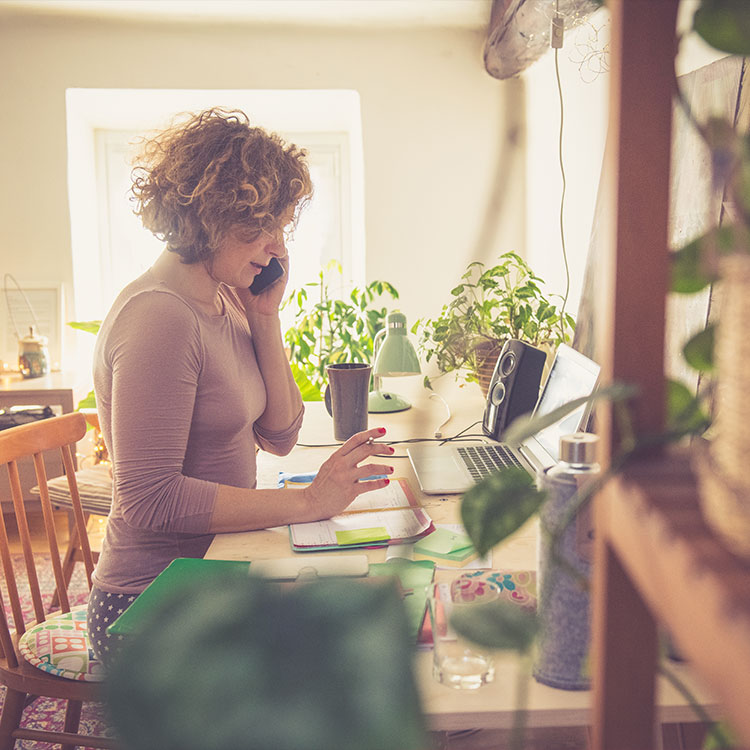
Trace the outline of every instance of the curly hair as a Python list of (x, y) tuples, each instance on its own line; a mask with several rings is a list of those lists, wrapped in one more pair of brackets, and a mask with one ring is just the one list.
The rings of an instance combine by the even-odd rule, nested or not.
[(189, 119), (144, 142), (142, 152), (135, 162), (131, 192), (135, 206), (134, 213), (140, 217), (144, 226), (187, 263), (209, 260), (221, 240), (232, 227), (241, 225), (255, 231), (278, 231), (282, 217), (292, 208), (296, 213), (312, 196), (312, 184), (305, 158), (307, 152), (258, 127), (251, 127), (247, 116), (242, 111), (213, 108), (200, 113), (188, 115)]

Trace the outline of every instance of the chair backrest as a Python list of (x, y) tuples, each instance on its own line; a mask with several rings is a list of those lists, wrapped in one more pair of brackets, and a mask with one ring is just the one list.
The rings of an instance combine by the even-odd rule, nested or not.
[[(76, 480), (74, 459), (76, 444), (86, 433), (86, 420), (82, 414), (75, 412), (0, 431), (0, 471), (4, 464), (7, 468), (13, 506), (33, 608), (33, 621), (43, 622), (46, 618), (32, 546), (26, 507), (24, 501), (18, 470), (18, 461), (29, 457), (33, 461), (39, 489), (39, 498), (54, 577), (56, 598), (61, 612), (68, 612), (70, 608), (67, 586), (64, 577), (52, 506), (49, 495), (43, 453), (47, 451), (59, 449), (70, 491), (75, 528), (83, 555), (89, 589), (94, 565)], [(29, 623), (25, 622), (4, 518), (0, 513), (0, 555), (15, 629), (18, 634), (25, 632)], [(0, 605), (0, 644), (3, 656), (12, 662), (16, 660), (4, 608)]]

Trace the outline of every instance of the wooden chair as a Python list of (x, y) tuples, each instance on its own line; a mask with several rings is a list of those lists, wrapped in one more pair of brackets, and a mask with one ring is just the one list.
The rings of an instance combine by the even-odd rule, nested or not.
[[(12, 750), (16, 739), (58, 743), (66, 750), (79, 746), (102, 748), (118, 748), (117, 742), (111, 738), (78, 734), (82, 702), (100, 701), (100, 683), (86, 680), (97, 678), (93, 672), (74, 675), (68, 670), (55, 668), (56, 661), (36, 667), (29, 660), (29, 641), (35, 642), (33, 626), (43, 622), (45, 629), (56, 622), (55, 617), (65, 617), (74, 620), (81, 615), (81, 608), (71, 608), (63, 571), (45, 470), (43, 451), (60, 449), (68, 481), (78, 539), (83, 555), (89, 590), (93, 565), (84, 516), (77, 487), (73, 460), (75, 445), (86, 433), (86, 420), (81, 413), (71, 413), (2, 431), (0, 435), (0, 463), (7, 466), (15, 515), (34, 612), (26, 619), (22, 610), (17, 580), (21, 579), (13, 565), (5, 522), (0, 514), (0, 553), (15, 630), (9, 628), (4, 606), (0, 606), (0, 683), (8, 687), (0, 719), (0, 750)], [(60, 604), (60, 612), (45, 614), (29, 529), (18, 473), (17, 460), (32, 456), (40, 491), (39, 498), (55, 582), (55, 594)], [(67, 700), (64, 729), (61, 733), (19, 728), (23, 710), (38, 696)], [(76, 622), (76, 633), (83, 637), (84, 651), (87, 655), (88, 641), (84, 622)], [(57, 676), (44, 669), (60, 672), (68, 676)], [(44, 634), (40, 633), (39, 641), (44, 641)]]
[[(107, 450), (101, 433), (97, 410), (93, 409), (80, 409), (87, 422), (94, 430), (95, 437), (94, 448), (94, 466), (86, 468), (77, 468), (76, 479), (81, 505), (87, 525), (91, 516), (102, 518), (108, 516), (111, 508), (112, 494), (112, 483), (111, 468)], [(63, 475), (48, 480), (48, 487), (51, 503), (54, 508), (68, 510), (69, 520), (69, 538), (62, 565), (65, 585), (69, 584), (76, 562), (84, 561), (83, 552), (79, 543), (72, 505), (71, 495), (67, 478)], [(99, 551), (95, 543), (97, 539), (96, 534), (94, 538), (89, 540), (94, 563), (98, 561)], [(38, 496), (40, 493), (38, 485), (30, 489), (31, 494)], [(52, 606), (58, 606), (57, 599), (53, 597)]]

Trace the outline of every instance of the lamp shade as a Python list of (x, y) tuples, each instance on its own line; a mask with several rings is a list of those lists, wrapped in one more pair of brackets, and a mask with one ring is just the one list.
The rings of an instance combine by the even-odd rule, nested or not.
[(406, 376), (420, 373), (420, 364), (413, 345), (407, 336), (405, 314), (398, 312), (392, 312), (387, 317), (387, 327), (385, 337), (377, 352), (373, 372), (377, 377), (400, 376)]
[(373, 369), (374, 389), (368, 396), (368, 412), (389, 412), (400, 411), (410, 408), (410, 403), (399, 395), (381, 390), (381, 378), (413, 375), (420, 373), (420, 364), (414, 347), (407, 335), (405, 314), (399, 312), (393, 312), (388, 315), (386, 328), (381, 330), (375, 338), (375, 359)]

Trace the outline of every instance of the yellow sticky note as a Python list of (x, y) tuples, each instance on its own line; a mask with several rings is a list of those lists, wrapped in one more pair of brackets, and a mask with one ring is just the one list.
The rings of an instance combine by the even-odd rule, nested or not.
[(380, 541), (387, 541), (390, 537), (385, 527), (374, 527), (370, 528), (345, 530), (340, 530), (336, 531), (336, 536), (337, 544), (342, 546), (346, 545), (366, 543)]

